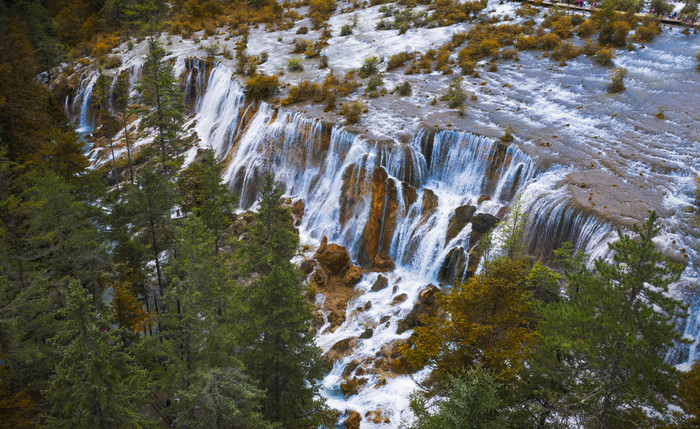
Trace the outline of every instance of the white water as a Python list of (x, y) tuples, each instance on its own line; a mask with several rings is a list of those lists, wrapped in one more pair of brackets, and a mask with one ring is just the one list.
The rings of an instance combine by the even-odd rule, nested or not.
[[(433, 134), (418, 128), (406, 142), (369, 142), (337, 126), (331, 126), (290, 111), (278, 111), (266, 104), (248, 106), (241, 88), (232, 77), (231, 69), (221, 63), (208, 70), (202, 63), (185, 58), (186, 48), (174, 46), (175, 69), (184, 77), (186, 92), (194, 90), (194, 128), (201, 140), (200, 146), (213, 148), (227, 163), (224, 178), (240, 196), (241, 206), (248, 207), (254, 202), (257, 184), (263, 172), (272, 169), (289, 196), (304, 199), (306, 210), (300, 230), (303, 243), (314, 245), (324, 236), (346, 247), (354, 259), (358, 256), (360, 235), (368, 220), (371, 179), (378, 165), (385, 169), (396, 190), (399, 215), (386, 249), (398, 265), (388, 276), (390, 286), (376, 293), (370, 290), (378, 274), (367, 274), (356, 287), (357, 294), (348, 304), (347, 319), (333, 334), (320, 327), (316, 342), (325, 352), (339, 340), (358, 336), (368, 327), (375, 329), (372, 338), (360, 340), (353, 354), (337, 362), (322, 383), (330, 405), (340, 410), (355, 409), (362, 414), (384, 408), (395, 427), (401, 419), (410, 419), (407, 409), (408, 395), (416, 386), (409, 376), (390, 377), (386, 385), (375, 389), (379, 374), (368, 373), (368, 384), (356, 395), (345, 398), (338, 388), (343, 370), (352, 359), (372, 360), (383, 345), (410, 336), (410, 331), (396, 334), (397, 323), (413, 308), (419, 291), (427, 284), (437, 284), (437, 274), (450, 249), (469, 246), (470, 224), (447, 244), (444, 232), (455, 209), (464, 204), (476, 205), (481, 194), (492, 197), (478, 205), (477, 212), (501, 215), (518, 193), (530, 220), (531, 251), (546, 258), (553, 247), (566, 239), (593, 257), (605, 257), (614, 225), (573, 203), (568, 185), (572, 174), (581, 172), (580, 165), (552, 163), (546, 170), (539, 169), (533, 159), (515, 145), (506, 148), (489, 139), (465, 132), (443, 131)], [(685, 134), (673, 135), (668, 127), (647, 147), (634, 147), (628, 142), (645, 138), (643, 121), (636, 121), (632, 107), (644, 103), (650, 95), (638, 89), (640, 79), (659, 74), (659, 50), (648, 49), (636, 55), (622, 53), (618, 60), (635, 80), (625, 100), (588, 100), (590, 89), (577, 88), (575, 73), (557, 78), (574, 87), (568, 91), (556, 82), (542, 78), (541, 66), (522, 55), (525, 66), (485, 78), (489, 88), (501, 88), (503, 82), (514, 82), (507, 95), (499, 92), (479, 94), (485, 105), (518, 107), (519, 114), (470, 112), (479, 131), (501, 116), (535, 135), (554, 133), (548, 128), (559, 127), (557, 134), (572, 141), (585, 136), (586, 144), (582, 151), (601, 168), (607, 163), (620, 164), (625, 171), (664, 177), (663, 207), (675, 215), (667, 218), (659, 243), (665, 248), (687, 247), (690, 262), (684, 274), (684, 285), (698, 284), (697, 270), (693, 264), (700, 243), (679, 212), (691, 203), (695, 162), (690, 160), (699, 144)], [(355, 43), (352, 60), (362, 60), (368, 53), (388, 54), (394, 33), (378, 32), (369, 35), (389, 39), (378, 47), (368, 37), (355, 35), (328, 47), (332, 65), (341, 69), (354, 65), (333, 52), (345, 51)], [(697, 358), (700, 323), (700, 294), (692, 291), (683, 295), (690, 306), (690, 317), (681, 329), (694, 344), (669, 353), (672, 362), (687, 362)], [(88, 107), (94, 76), (85, 74), (72, 107), (81, 128), (91, 126)], [(408, 32), (422, 43), (416, 49), (447, 40), (453, 31), (434, 30), (422, 39), (418, 30)], [(381, 126), (388, 136), (398, 128), (390, 114), (368, 114), (369, 126)], [(424, 216), (422, 202), (429, 189), (437, 196), (438, 208)], [(612, 107), (631, 119), (609, 125), (609, 114), (597, 114)], [(673, 106), (668, 106), (669, 127), (686, 127)], [(139, 59), (132, 57), (124, 63), (135, 83), (140, 67)], [(654, 166), (651, 156), (668, 160), (675, 168), (671, 174)], [(605, 79), (600, 70), (593, 70), (585, 78), (600, 87)], [(630, 148), (640, 151), (646, 158), (633, 162), (621, 155)], [(403, 190), (410, 185), (416, 189), (417, 197), (413, 205), (404, 200)], [(573, 148), (560, 149), (549, 156), (565, 163)], [(632, 136), (613, 152), (608, 145), (618, 135)], [(406, 301), (391, 307), (393, 297), (406, 292)], [(685, 67), (684, 60), (672, 55), (673, 67)], [(641, 115), (646, 118), (656, 112), (652, 106)], [(276, 68), (274, 55), (264, 67)], [(353, 311), (371, 302), (368, 312)], [(349, 204), (348, 193), (362, 195)], [(378, 327), (379, 319), (388, 315), (388, 322)], [(674, 94), (656, 94), (667, 99)], [(414, 376), (419, 382), (425, 372)], [(263, 40), (275, 41), (271, 34)], [(374, 426), (363, 420), (363, 427)]]

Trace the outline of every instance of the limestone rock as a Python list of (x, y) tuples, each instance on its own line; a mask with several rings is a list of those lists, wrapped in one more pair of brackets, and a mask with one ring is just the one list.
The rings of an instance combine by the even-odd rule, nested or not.
[(423, 326), (421, 319), (424, 316), (435, 316), (437, 312), (437, 301), (436, 296), (440, 289), (433, 285), (428, 285), (426, 288), (420, 291), (417, 303), (408, 315), (402, 320), (398, 321), (397, 334), (400, 334), (410, 329), (413, 329), (419, 326)]
[(467, 257), (463, 247), (455, 247), (449, 251), (438, 272), (438, 280), (443, 283), (452, 284), (459, 276), (461, 281), (461, 276), (465, 273), (467, 261)]
[(402, 189), (404, 202), (406, 208), (410, 207), (417, 199), (417, 192), (415, 188), (406, 182), (402, 182)]
[(358, 261), (362, 264), (370, 264), (379, 252), (389, 247), (396, 225), (399, 205), (396, 184), (394, 179), (390, 179), (384, 167), (376, 167), (373, 173), (371, 184), (371, 192), (369, 216), (361, 234), (358, 252)]
[(372, 337), (373, 335), (373, 329), (369, 328), (367, 328), (360, 336), (359, 338), (362, 339), (367, 339)]
[(483, 235), (487, 233), (497, 225), (499, 221), (497, 217), (489, 214), (483, 213), (479, 213), (471, 218), (472, 227), (472, 231), (470, 235), (470, 246), (474, 246), (480, 240)]
[(334, 362), (340, 359), (348, 354), (352, 348), (354, 348), (357, 343), (358, 339), (357, 337), (352, 337), (339, 341), (331, 347), (329, 351), (323, 357), (329, 362)]
[(356, 394), (359, 390), (359, 388), (367, 383), (367, 379), (360, 377), (354, 377), (350, 380), (348, 380), (340, 384), (340, 388), (346, 396), (351, 396)]
[(391, 305), (396, 305), (405, 301), (406, 301), (407, 297), (407, 295), (406, 293), (402, 293), (402, 294), (396, 296), (392, 301)]
[(423, 194), (422, 203), (422, 216), (426, 217), (430, 215), (434, 212), (438, 205), (438, 201), (437, 197), (433, 191), (429, 189), (425, 189)]
[(343, 423), (347, 429), (359, 429), (362, 418), (361, 414), (357, 411), (353, 410), (350, 410), (349, 415), (345, 420)]
[(323, 267), (318, 267), (314, 273), (312, 277), (312, 280), (318, 285), (322, 285), (326, 284), (327, 280), (328, 280), (329, 274), (327, 269)]

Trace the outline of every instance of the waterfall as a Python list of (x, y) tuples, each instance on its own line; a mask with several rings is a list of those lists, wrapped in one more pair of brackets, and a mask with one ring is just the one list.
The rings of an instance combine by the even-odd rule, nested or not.
[(78, 133), (85, 134), (92, 132), (94, 123), (92, 104), (92, 92), (98, 77), (96, 73), (89, 73), (89, 77), (87, 79), (81, 79), (81, 83), (80, 88), (73, 102), (73, 109), (74, 111), (79, 102), (80, 105), (79, 115), (77, 116), (78, 126), (76, 130)]
[[(374, 362), (392, 342), (409, 338), (411, 330), (398, 331), (399, 322), (410, 313), (426, 285), (463, 279), (470, 267), (469, 254), (479, 236), (473, 221), (469, 221), (459, 228), (453, 228), (458, 211), (492, 220), (502, 218), (517, 197), (530, 221), (526, 232), (530, 252), (546, 260), (564, 240), (594, 258), (608, 255), (607, 243), (614, 239), (614, 225), (573, 202), (565, 179), (573, 167), (555, 165), (543, 171), (522, 149), (463, 131), (417, 129), (407, 141), (369, 141), (338, 126), (247, 99), (229, 67), (199, 60), (177, 58), (175, 67), (183, 78), (183, 86), (195, 119), (194, 129), (201, 140), (200, 147), (211, 148), (226, 165), (222, 177), (238, 196), (241, 209), (253, 206), (262, 174), (270, 170), (284, 187), (286, 196), (304, 201), (306, 211), (299, 226), (302, 243), (314, 246), (326, 235), (329, 241), (345, 246), (356, 264), (369, 266), (375, 254), (385, 250), (396, 263), (396, 269), (384, 274), (390, 286), (374, 292), (371, 288), (380, 275), (371, 271), (363, 276), (347, 306), (345, 321), (332, 331), (326, 313), (315, 340), (325, 353), (340, 340), (357, 339), (353, 352), (335, 362), (332, 369), (322, 382), (323, 393), (332, 407), (342, 410), (354, 409), (363, 414), (380, 409), (391, 419), (390, 426), (397, 426), (402, 418), (409, 418), (408, 395), (428, 373), (426, 369), (412, 376), (387, 374), (366, 365), (366, 383), (357, 394), (345, 398), (338, 386), (351, 361)], [(668, 355), (674, 362), (696, 360), (700, 302), (693, 302), (684, 331), (695, 343)], [(81, 100), (80, 128), (88, 125), (87, 102), (96, 76), (85, 77), (73, 106)], [(368, 327), (374, 329), (371, 338), (358, 338)], [(128, 68), (136, 75), (141, 67), (136, 63)], [(406, 300), (392, 303), (396, 297), (405, 293)], [(325, 298), (318, 296), (319, 307)]]

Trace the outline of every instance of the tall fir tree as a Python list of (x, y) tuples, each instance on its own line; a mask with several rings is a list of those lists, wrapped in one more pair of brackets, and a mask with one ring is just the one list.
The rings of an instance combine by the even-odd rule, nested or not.
[(164, 384), (174, 397), (181, 398), (172, 409), (176, 424), (183, 427), (248, 427), (259, 428), (268, 427), (259, 411), (262, 393), (245, 373), (237, 356), (241, 338), (241, 290), (230, 280), (223, 256), (216, 254), (213, 243), (214, 238), (200, 218), (192, 216), (184, 220), (182, 226), (175, 228), (174, 251), (167, 269), (170, 282), (165, 298), (165, 311), (159, 316), (163, 319), (161, 336), (165, 339), (167, 354), (173, 358), (167, 372)]
[(139, 83), (139, 89), (142, 94), (142, 101), (151, 108), (144, 115), (144, 125), (154, 128), (156, 132), (156, 138), (160, 151), (160, 157), (162, 172), (167, 176), (177, 163), (176, 158), (180, 151), (184, 106), (184, 97), (171, 65), (164, 60), (166, 52), (156, 39), (150, 39), (148, 45), (148, 50), (142, 73), (142, 78)]
[(130, 85), (128, 71), (123, 71), (118, 74), (112, 89), (112, 93), (113, 105), (115, 110), (121, 118), (122, 125), (127, 152), (127, 159), (129, 168), (130, 180), (131, 184), (134, 184), (134, 174), (131, 153), (131, 145), (128, 127), (127, 114), (129, 113), (130, 91)]
[(121, 337), (110, 329), (111, 320), (98, 317), (83, 287), (76, 281), (71, 281), (65, 291), (65, 305), (56, 313), (60, 324), (56, 336), (51, 339), (57, 357), (55, 371), (49, 382), (46, 394), (51, 404), (51, 409), (46, 421), (46, 427), (65, 428), (85, 427), (98, 428), (140, 428), (147, 421), (142, 412), (145, 402), (145, 372), (135, 365), (133, 359), (124, 349), (120, 341)]
[[(165, 178), (149, 168), (143, 168), (137, 180), (137, 186), (130, 189), (127, 197), (128, 205), (127, 209), (132, 217), (134, 232), (144, 229), (140, 237), (142, 242), (149, 249), (155, 265), (159, 297), (164, 296), (165, 282), (160, 260), (161, 252), (169, 249), (172, 236), (171, 223), (171, 210), (174, 198), (174, 194), (171, 183)], [(159, 311), (158, 297), (154, 296), (152, 298), (155, 305), (155, 310)]]
[(250, 268), (260, 273), (260, 279), (246, 289), (246, 334), (243, 351), (243, 359), (248, 371), (265, 391), (266, 395), (263, 405), (263, 414), (269, 419), (290, 428), (317, 426), (325, 416), (325, 406), (318, 398), (317, 380), (324, 372), (320, 350), (315, 346), (308, 322), (311, 318), (310, 305), (305, 299), (299, 273), (294, 265), (289, 261), (296, 251), (298, 237), (292, 230), (291, 214), (288, 209), (282, 206), (280, 198), (282, 192), (276, 184), (272, 175), (266, 174), (259, 193), (260, 208), (256, 216), (256, 224), (249, 236), (246, 252), (251, 261)]

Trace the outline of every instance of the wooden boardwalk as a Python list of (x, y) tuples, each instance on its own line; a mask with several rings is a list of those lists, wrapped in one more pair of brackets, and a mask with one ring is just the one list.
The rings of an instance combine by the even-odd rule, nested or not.
[[(684, 21), (677, 19), (673, 19), (666, 17), (656, 17), (658, 16), (642, 13), (637, 13), (637, 16), (641, 17), (650, 16), (655, 19), (660, 23), (691, 28), (696, 30), (700, 30), (700, 20), (694, 22)], [(551, 1), (544, 1), (540, 2), (535, 0), (525, 0), (532, 4), (550, 7), (565, 8), (589, 12), (597, 9), (590, 6), (579, 6), (560, 1), (555, 2)]]

